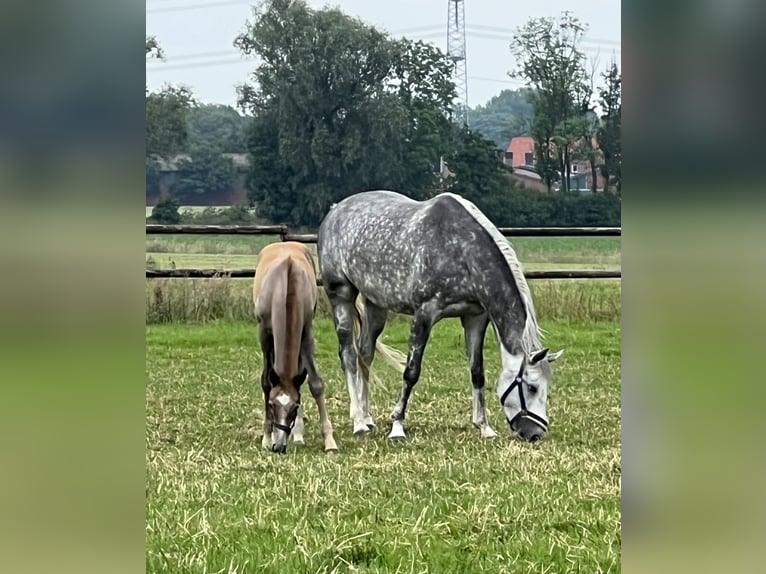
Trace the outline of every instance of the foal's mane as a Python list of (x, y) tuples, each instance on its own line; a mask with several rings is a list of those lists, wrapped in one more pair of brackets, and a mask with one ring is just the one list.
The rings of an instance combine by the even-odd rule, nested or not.
[(526, 313), (526, 320), (522, 338), (522, 348), (527, 354), (543, 348), (542, 342), (543, 334), (537, 322), (533, 300), (520, 263), (510, 243), (478, 208), (471, 202), (458, 195), (450, 193), (443, 193), (442, 195), (452, 197), (473, 217), (490, 236), (506, 261), (521, 297)]

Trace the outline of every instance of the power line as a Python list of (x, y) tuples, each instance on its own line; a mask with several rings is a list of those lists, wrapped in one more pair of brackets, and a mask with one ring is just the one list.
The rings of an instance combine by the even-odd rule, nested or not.
[[(506, 32), (513, 35), (518, 30), (510, 28), (477, 24), (468, 24), (467, 28), (474, 28), (478, 30), (482, 30), (500, 32)], [(602, 39), (583, 36), (580, 40), (587, 43), (604, 44), (621, 46), (621, 41), (617, 40)]]
[[(194, 4), (183, 4), (176, 6), (171, 6), (146, 9), (146, 13), (159, 13), (194, 10), (201, 9), (253, 4), (255, 0), (221, 0), (217, 2), (205, 2)], [(433, 30), (435, 32), (423, 34), (422, 37), (438, 36), (442, 35), (443, 24), (433, 24), (397, 30), (388, 31), (388, 33), (398, 35)], [(479, 35), (482, 31), (504, 33), (511, 35), (517, 32), (517, 29), (497, 26), (467, 23), (466, 27), (469, 31), (474, 28)], [(606, 45), (620, 47), (622, 41), (610, 39), (594, 38), (583, 36), (580, 40), (585, 43)], [(511, 39), (495, 34), (485, 34), (479, 37), (502, 39)], [(176, 0), (154, 0), (154, 3), (162, 3)]]
[(152, 8), (147, 8), (145, 13), (164, 13), (195, 10), (202, 9), (222, 7), (241, 5), (252, 5), (254, 0), (223, 0), (218, 2), (210, 2), (195, 4), (187, 4), (175, 6)]
[(240, 58), (236, 59), (229, 58), (225, 59), (221, 59), (199, 62), (191, 62), (183, 64), (173, 64), (161, 66), (154, 66), (145, 68), (147, 72), (153, 72), (170, 71), (180, 69), (189, 69), (222, 65), (228, 65), (238, 63), (252, 65), (252, 60), (248, 60)]

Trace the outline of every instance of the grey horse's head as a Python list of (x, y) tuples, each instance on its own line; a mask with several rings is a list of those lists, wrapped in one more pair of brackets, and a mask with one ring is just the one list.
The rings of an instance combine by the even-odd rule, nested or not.
[(504, 365), (497, 384), (497, 393), (512, 432), (524, 440), (532, 442), (542, 439), (548, 429), (547, 408), (548, 391), (552, 381), (552, 372), (550, 364), (563, 354), (563, 350), (551, 354), (546, 348), (528, 356), (524, 355), (518, 367)]

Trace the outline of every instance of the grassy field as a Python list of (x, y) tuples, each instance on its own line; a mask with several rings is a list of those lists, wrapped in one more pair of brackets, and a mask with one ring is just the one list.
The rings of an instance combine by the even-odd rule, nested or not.
[[(400, 377), (379, 364), (376, 370), (385, 380), (372, 390), (373, 413), (380, 427), (373, 435), (357, 440), (351, 434), (347, 396), (337, 356), (337, 340), (328, 319), (317, 320), (318, 362), (327, 386), (328, 405), (340, 451), (336, 456), (323, 454), (315, 403), (306, 398), (306, 444), (278, 457), (260, 449), (262, 397), (257, 380), (261, 362), (254, 322), (223, 321), (200, 325), (147, 325), (146, 567), (148, 572), (359, 573), (386, 572), (598, 573), (620, 571), (620, 330), (618, 322), (543, 321), (549, 347), (567, 351), (556, 367), (549, 408), (552, 429), (544, 441), (530, 445), (512, 439), (492, 392), (489, 417), (501, 437), (484, 442), (470, 423), (471, 392), (459, 321), (451, 320), (437, 324), (425, 356), (422, 378), (413, 393), (406, 424), (409, 440), (389, 445), (387, 417), (401, 388)], [(404, 351), (408, 335), (407, 323), (395, 321), (384, 332), (384, 341)], [(493, 339), (487, 336), (487, 377), (494, 387), (500, 359)]]

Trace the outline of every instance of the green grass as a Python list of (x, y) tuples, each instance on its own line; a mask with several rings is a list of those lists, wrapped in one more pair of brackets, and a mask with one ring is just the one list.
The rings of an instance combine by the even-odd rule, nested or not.
[[(501, 437), (484, 442), (470, 423), (471, 395), (459, 321), (451, 320), (437, 324), (425, 356), (422, 376), (412, 395), (406, 426), (409, 437), (404, 444), (387, 443), (388, 416), (401, 386), (399, 375), (377, 364), (384, 383), (372, 389), (372, 408), (380, 429), (359, 441), (351, 435), (347, 394), (337, 355), (337, 340), (328, 319), (316, 323), (319, 368), (325, 379), (328, 406), (340, 452), (336, 455), (323, 454), (315, 403), (306, 398), (306, 446), (292, 448), (286, 456), (273, 455), (260, 449), (262, 397), (257, 380), (261, 361), (253, 322), (221, 322), (204, 325), (159, 325), (147, 327), (146, 559), (148, 572), (246, 572), (263, 573), (396, 572), (591, 573), (620, 571), (620, 331), (618, 322), (544, 322), (550, 348), (567, 350), (556, 366), (549, 408), (552, 429), (544, 441), (530, 446), (512, 439), (491, 391), (490, 419)], [(409, 327), (403, 322), (392, 322), (384, 333), (385, 342), (405, 350)], [(487, 340), (487, 379), (494, 385), (500, 361), (492, 335)]]

